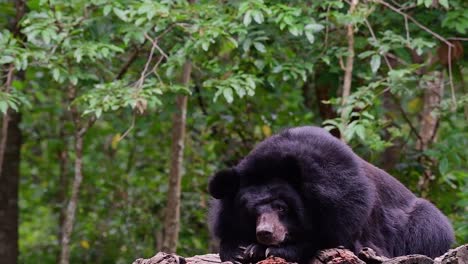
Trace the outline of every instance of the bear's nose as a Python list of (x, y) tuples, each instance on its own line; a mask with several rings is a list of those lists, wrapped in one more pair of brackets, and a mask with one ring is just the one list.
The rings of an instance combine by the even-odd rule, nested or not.
[(256, 234), (257, 240), (259, 243), (267, 245), (271, 243), (273, 239), (273, 233), (269, 230), (257, 230)]

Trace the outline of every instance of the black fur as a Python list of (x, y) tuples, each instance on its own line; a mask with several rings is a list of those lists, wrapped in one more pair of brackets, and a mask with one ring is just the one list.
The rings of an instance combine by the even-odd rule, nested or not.
[[(223, 261), (253, 262), (266, 256), (265, 252), (294, 261), (305, 263), (320, 249), (343, 246), (357, 253), (364, 247), (373, 248), (378, 254), (389, 257), (411, 254), (422, 254), (432, 257), (438, 256), (447, 251), (454, 240), (453, 230), (447, 218), (434, 206), (426, 200), (418, 198), (393, 177), (360, 158), (346, 145), (321, 128), (313, 127), (299, 127), (286, 130), (263, 141), (235, 167), (215, 174), (210, 180), (209, 191), (217, 199), (212, 202), (210, 213), (210, 226), (213, 233), (220, 241), (220, 256)], [(279, 217), (289, 233), (282, 244), (270, 246), (259, 243), (256, 238), (256, 226), (258, 207), (276, 200), (286, 203), (289, 208), (289, 212)], [(266, 210), (273, 210), (271, 205)]]

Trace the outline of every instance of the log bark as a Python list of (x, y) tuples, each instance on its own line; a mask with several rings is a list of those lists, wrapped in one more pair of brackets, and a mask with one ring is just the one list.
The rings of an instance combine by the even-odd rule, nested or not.
[(467, 264), (468, 262), (468, 244), (466, 244), (450, 250), (448, 252), (441, 256), (437, 258), (433, 261), (437, 264)]

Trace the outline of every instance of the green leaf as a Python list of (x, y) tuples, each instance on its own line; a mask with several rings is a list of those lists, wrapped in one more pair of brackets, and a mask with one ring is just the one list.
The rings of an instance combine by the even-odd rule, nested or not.
[(118, 8), (113, 8), (113, 10), (114, 14), (122, 20), (126, 22), (128, 21), (127, 12)]
[(5, 101), (0, 101), (0, 112), (4, 114), (7, 112), (8, 106), (7, 102)]
[(55, 81), (59, 81), (60, 77), (60, 72), (58, 68), (54, 68), (52, 71), (53, 78)]
[(356, 135), (362, 140), (364, 141), (366, 140), (365, 133), (365, 127), (362, 125), (356, 125), (355, 130)]
[(95, 112), (96, 118), (98, 118), (99, 119), (102, 114), (102, 108), (98, 108), (98, 110), (97, 108)]
[(262, 24), (264, 20), (264, 17), (262, 12), (257, 10), (253, 11), (252, 14), (253, 18), (258, 24)]
[(248, 10), (244, 15), (243, 22), (245, 26), (249, 26), (252, 20), (252, 10)]
[(228, 87), (223, 89), (223, 95), (228, 103), (232, 103), (233, 101), (233, 91), (232, 89)]
[(201, 46), (203, 47), (201, 48), (205, 51), (208, 51), (210, 43), (208, 42), (210, 41), (207, 41), (203, 42)]
[(373, 73), (376, 73), (380, 67), (381, 63), (381, 58), (378, 54), (372, 56), (370, 64), (371, 64), (371, 69)]
[(358, 55), (358, 59), (359, 58), (363, 59), (375, 54), (377, 52), (373, 51), (366, 51), (361, 53)]
[(449, 170), (449, 163), (447, 158), (442, 158), (440, 162), (439, 163), (439, 170), (442, 175), (445, 175)]
[(10, 108), (17, 112), (18, 112), (19, 108), (18, 110), (18, 105), (13, 101), (9, 101), (8, 104)]
[(439, 4), (440, 4), (447, 9), (449, 8), (449, 5), (448, 0), (439, 0)]
[(313, 33), (309, 31), (305, 31), (305, 33), (306, 37), (310, 44), (313, 44), (315, 40), (315, 38), (313, 34), (311, 34)]
[(244, 94), (246, 94), (245, 89), (243, 89), (238, 83), (234, 83), (230, 85), (232, 86), (230, 87), (234, 88), (234, 89), (241, 99), (242, 98), (246, 95)]
[(266, 49), (264, 45), (260, 42), (254, 42), (253, 44), (254, 46), (259, 52), (264, 53), (266, 52)]
[(252, 40), (249, 38), (247, 38), (243, 43), (242, 47), (245, 52), (246, 52), (250, 50), (250, 46), (252, 45)]
[(112, 5), (106, 5), (105, 7), (104, 5), (103, 11), (103, 15), (106, 16), (112, 11)]
[(291, 34), (295, 36), (298, 36), (302, 34), (302, 32), (297, 26), (293, 26), (288, 29)]
[(14, 57), (7, 55), (0, 57), (0, 64), (5, 64), (10, 63), (14, 61)]
[(236, 49), (238, 47), (238, 43), (237, 40), (232, 37), (227, 37), (227, 38), (234, 46)]
[(255, 89), (256, 85), (254, 79), (250, 77), (249, 76), (246, 80), (247, 84), (249, 88)]
[(324, 29), (324, 26), (320, 24), (307, 24), (304, 28), (305, 30), (314, 32), (315, 33), (320, 31)]

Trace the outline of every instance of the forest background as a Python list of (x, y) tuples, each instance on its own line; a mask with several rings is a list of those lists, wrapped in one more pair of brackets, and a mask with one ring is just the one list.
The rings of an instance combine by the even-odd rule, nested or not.
[(129, 263), (138, 257), (148, 257), (162, 249), (174, 251), (186, 256), (205, 253), (216, 249), (207, 229), (206, 216), (209, 199), (206, 189), (208, 177), (216, 170), (235, 164), (258, 142), (283, 128), (301, 125), (322, 125), (344, 140), (361, 156), (394, 175), (414, 192), (430, 200), (448, 215), (454, 226), (459, 244), (468, 242), (468, 110), (467, 61), (468, 2), (464, 0), (278, 1), (94, 0), (52, 0), (10, 1), (0, 0), (0, 110), (2, 115), (0, 145), (0, 260), (5, 263)]

